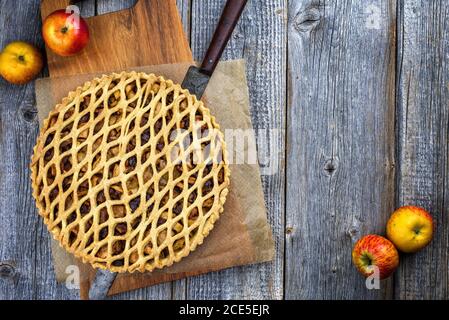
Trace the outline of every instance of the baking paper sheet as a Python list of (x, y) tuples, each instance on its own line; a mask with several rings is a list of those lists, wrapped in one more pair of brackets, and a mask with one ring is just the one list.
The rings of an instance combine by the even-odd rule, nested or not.
[[(270, 225), (268, 224), (258, 164), (245, 163), (243, 164), (231, 164), (231, 185), (224, 212), (215, 225), (214, 229), (197, 250), (173, 266), (149, 273), (120, 274), (109, 291), (110, 295), (177, 279), (241, 265), (259, 263), (272, 260), (274, 255), (274, 245)], [(220, 62), (209, 84), (203, 99), (217, 120), (227, 140), (229, 129), (247, 130), (252, 128), (249, 112), (249, 97), (245, 71), (245, 64), (243, 60)], [(68, 93), (85, 82), (103, 74), (97, 73), (55, 78), (39, 79), (36, 83), (36, 96), (39, 120), (41, 124), (51, 110)], [(82, 299), (86, 299), (90, 284), (96, 272), (88, 265), (83, 264), (62, 249), (56, 241), (52, 240), (52, 249), (57, 280), (62, 282), (66, 279), (69, 266), (78, 265), (81, 271), (80, 294)], [(176, 82), (181, 82), (190, 64), (174, 64), (131, 68), (127, 71), (135, 70), (161, 75)], [(245, 143), (243, 149), (234, 151), (234, 159), (239, 159), (237, 153), (242, 152), (246, 155), (248, 148), (256, 149), (254, 145)], [(123, 70), (111, 70), (118, 72)]]

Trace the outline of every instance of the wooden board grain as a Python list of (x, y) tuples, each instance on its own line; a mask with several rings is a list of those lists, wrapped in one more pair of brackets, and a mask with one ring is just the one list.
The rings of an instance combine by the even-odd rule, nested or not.
[[(118, 300), (152, 300), (167, 299), (171, 299), (172, 294), (171, 285), (170, 283), (165, 283), (159, 285), (140, 289), (126, 292), (116, 295), (111, 297), (111, 299)], [(114, 12), (125, 8), (129, 8), (136, 4), (136, 0), (129, 0), (117, 2), (118, 1), (100, 0), (96, 0), (96, 10), (98, 15), (103, 15), (110, 12)], [(192, 60), (191, 54), (189, 59)]]
[[(192, 62), (192, 56), (174, 0), (138, 0), (130, 8), (86, 18), (90, 34), (89, 44), (79, 54), (69, 57), (60, 57), (47, 49), (48, 66), (52, 77), (112, 70), (121, 70), (133, 66), (150, 65), (181, 62)], [(41, 11), (43, 19), (54, 10), (64, 8), (72, 2), (69, 0), (42, 0)], [(99, 1), (99, 8), (115, 6), (119, 4), (106, 3)]]
[[(136, 299), (140, 300), (153, 299), (183, 299), (186, 288), (186, 280), (182, 279), (171, 283), (162, 284), (148, 288), (144, 288), (116, 295), (111, 298), (117, 300), (130, 299)], [(118, 1), (102, 0), (96, 0), (96, 7), (98, 14), (103, 14), (109, 12), (115, 11), (119, 9), (128, 8), (135, 4), (136, 0), (129, 0), (117, 2)], [(177, 6), (182, 22), (187, 41), (190, 43), (190, 7), (191, 5), (190, 0), (176, 0)]]
[[(82, 64), (77, 60), (70, 60), (50, 55), (49, 60), (50, 73), (53, 77), (55, 73), (71, 74), (75, 69), (77, 73), (87, 73), (93, 71), (112, 70), (140, 65), (192, 61), (190, 50), (178, 15), (175, 1), (147, 0), (114, 2), (98, 0), (96, 4), (96, 16), (87, 19), (91, 34), (92, 48), (96, 48), (100, 45), (111, 47), (110, 39), (114, 39), (120, 41), (120, 47), (105, 51), (122, 50), (127, 52), (117, 51), (115, 59), (110, 59), (110, 55), (102, 53), (89, 51), (89, 47), (84, 50), (82, 55), (75, 58), (81, 61), (84, 55), (93, 55), (95, 61), (97, 56), (102, 60), (98, 63)], [(171, 284), (163, 284), (151, 288), (128, 292), (113, 298), (118, 299), (134, 299), (138, 298), (167, 299), (171, 298)], [(68, 2), (63, 4), (58, 1), (56, 5), (49, 0), (45, 0), (42, 4), (42, 16), (58, 7), (64, 7)], [(115, 34), (125, 27), (129, 29), (126, 35), (126, 42), (116, 38)], [(139, 47), (134, 48), (127, 43), (139, 43)], [(158, 46), (157, 48), (144, 47), (147, 45)], [(58, 60), (54, 63), (50, 62), (52, 57)], [(118, 28), (114, 34), (112, 27)], [(58, 66), (63, 63), (63, 69)], [(146, 51), (142, 55), (142, 50)], [(122, 290), (127, 290), (126, 286)]]
[[(185, 298), (190, 299), (280, 299), (283, 295), (284, 182), (284, 155), (285, 109), (286, 94), (285, 90), (286, 50), (286, 0), (264, 0), (262, 1), (249, 1), (241, 19), (225, 52), (222, 59), (245, 58), (247, 65), (247, 75), (250, 94), (251, 113), (253, 124), (256, 129), (259, 157), (262, 167), (262, 173), (267, 172), (262, 178), (269, 219), (276, 243), (276, 255), (273, 262), (251, 266), (239, 267), (187, 279)], [(201, 60), (207, 48), (224, 5), (225, 0), (211, 0), (207, 1), (192, 1), (191, 45), (195, 60)]]
[(449, 10), (446, 3), (435, 1), (413, 0), (411, 1), (400, 1), (399, 11), (398, 64), (398, 109), (397, 116), (399, 144), (398, 164), (398, 205), (419, 205), (430, 211), (436, 224), (435, 237), (429, 246), (417, 254), (401, 256), (402, 260), (395, 279), (395, 298), (400, 299), (449, 299), (449, 255), (448, 251), (449, 237), (449, 215), (447, 186), (449, 182), (449, 150), (448, 145), (449, 127), (449, 26), (447, 22), (449, 18)]
[[(287, 155), (286, 242), (285, 299), (375, 299), (392, 297), (391, 280), (382, 282), (380, 290), (367, 290), (364, 279), (355, 271), (351, 261), (351, 252), (355, 241), (363, 235), (371, 233), (384, 233), (384, 227), (389, 213), (394, 208), (395, 140), (394, 124), (395, 108), (395, 44), (396, 12), (395, 3), (387, 0), (376, 1), (368, 12), (366, 2), (331, 1), (319, 2), (304, 0), (291, 0), (289, 4), (288, 48), (289, 82)], [(372, 17), (372, 12), (378, 12), (378, 16)]]

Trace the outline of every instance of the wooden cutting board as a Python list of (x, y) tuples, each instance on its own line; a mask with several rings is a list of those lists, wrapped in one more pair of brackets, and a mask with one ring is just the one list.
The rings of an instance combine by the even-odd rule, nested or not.
[[(192, 62), (193, 58), (182, 24), (177, 8), (175, 0), (138, 0), (134, 6), (128, 9), (93, 17), (86, 18), (90, 34), (90, 40), (88, 46), (78, 55), (70, 57), (60, 57), (46, 48), (50, 77), (66, 76), (84, 73), (90, 73), (117, 70), (125, 70), (130, 67), (187, 62)], [(72, 2), (68, 0), (42, 0), (41, 5), (42, 20), (55, 10), (64, 9)], [(90, 281), (82, 281), (80, 289), (82, 299), (87, 298)], [(82, 272), (85, 278), (92, 279), (94, 275), (93, 269), (84, 265)], [(118, 291), (126, 291), (133, 288), (130, 282), (121, 282)], [(141, 285), (151, 285), (151, 282), (145, 282)], [(191, 274), (177, 275), (182, 278)]]
[[(60, 57), (46, 48), (50, 77), (64, 76), (82, 73), (90, 73), (102, 71), (121, 70), (135, 66), (152, 65), (194, 61), (192, 55), (176, 5), (175, 0), (137, 0), (136, 4), (131, 8), (93, 17), (86, 18), (90, 34), (90, 41), (80, 54), (70, 57)], [(53, 10), (64, 9), (73, 2), (69, 0), (41, 0), (41, 13), (43, 21)]]

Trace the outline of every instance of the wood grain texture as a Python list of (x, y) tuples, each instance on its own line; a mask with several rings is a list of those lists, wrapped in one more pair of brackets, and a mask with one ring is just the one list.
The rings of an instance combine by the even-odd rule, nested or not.
[(383, 233), (388, 214), (394, 207), (394, 185), (395, 45), (395, 4), (390, 1), (376, 1), (374, 7), (380, 11), (378, 28), (370, 28), (366, 2), (330, 1), (318, 4), (314, 1), (296, 0), (289, 2), (289, 89), (288, 108), (286, 226), (288, 230), (286, 242), (285, 299), (365, 299), (392, 298), (391, 281), (382, 282), (380, 290), (366, 290), (363, 278), (355, 272), (351, 259), (351, 253), (354, 243), (360, 236), (371, 233)]
[[(178, 286), (177, 282), (173, 283), (167, 283), (147, 288), (136, 290), (113, 296), (112, 299), (168, 299), (172, 298), (172, 291), (177, 292), (181, 291), (181, 292), (185, 291), (184, 286), (185, 281), (180, 281)], [(108, 13), (115, 12), (118, 10), (123, 10), (127, 8), (132, 8), (132, 6), (136, 4), (136, 0), (120, 1), (122, 2), (103, 0), (97, 0), (97, 14), (101, 16)], [(186, 1), (177, 1), (178, 8), (181, 7), (179, 11), (182, 12), (188, 12), (185, 6), (190, 4)], [(183, 60), (183, 56), (178, 56), (175, 58), (182, 62)], [(166, 42), (163, 46), (171, 46), (171, 42)], [(189, 61), (193, 60), (190, 54)], [(145, 1), (150, 5), (150, 1), (145, 0)], [(150, 36), (144, 36), (150, 40)], [(170, 62), (168, 59), (166, 63)], [(165, 14), (163, 18), (166, 18)], [(141, 25), (144, 22), (140, 22)], [(161, 59), (166, 59), (165, 57)], [(183, 39), (184, 35), (182, 35)]]
[[(350, 298), (449, 299), (448, 214), (446, 188), (448, 181), (449, 66), (448, 27), (449, 10), (442, 1), (400, 0), (396, 11), (395, 1), (373, 0), (374, 7), (354, 1), (263, 0), (250, 2), (223, 58), (247, 58), (253, 123), (256, 128), (275, 128), (285, 132), (269, 135), (265, 130), (258, 131), (259, 155), (263, 155), (278, 146), (282, 152), (287, 145), (287, 160), (282, 153), (276, 157), (280, 167), (278, 173), (262, 177), (269, 215), (276, 241), (277, 256), (273, 263), (231, 269), (119, 295), (115, 299), (189, 298), (193, 299), (260, 298)], [(78, 299), (78, 293), (55, 283), (48, 232), (37, 215), (30, 191), (28, 163), (37, 132), (34, 85), (13, 86), (0, 79), (0, 237), (0, 299)], [(401, 255), (402, 262), (394, 280), (394, 291), (391, 281), (383, 282), (380, 290), (368, 291), (351, 265), (350, 252), (354, 241), (366, 233), (383, 233), (385, 221), (395, 205), (416, 204), (431, 210), (437, 225), (435, 238), (430, 247), (415, 255)], [(21, 39), (43, 47), (40, 31), (39, 0), (0, 0), (0, 48), (12, 40)], [(176, 0), (196, 60), (200, 60), (205, 52), (225, 0)], [(125, 8), (134, 1), (88, 0), (81, 3), (83, 14), (88, 16)], [(366, 20), (379, 8), (380, 28)], [(397, 132), (395, 133), (395, 90)], [(288, 35), (288, 65), (287, 60), (287, 31)], [(398, 38), (396, 47), (396, 21)]]
[[(171, 299), (171, 287), (170, 283), (166, 283), (160, 285), (127, 292), (113, 296), (109, 299), (120, 300), (127, 300), (131, 299), (136, 300), (146, 300), (167, 299)], [(132, 7), (136, 2), (136, 0), (129, 0), (117, 2), (118, 1), (101, 0), (97, 0), (97, 14), (100, 15), (121, 10)]]
[[(122, 2), (99, 1), (97, 10), (98, 16), (86, 18), (89, 29), (90, 37), (89, 44), (79, 54), (69, 57), (60, 57), (47, 49), (48, 66), (52, 77), (76, 74), (82, 72), (86, 73), (99, 71), (120, 70), (133, 66), (159, 64), (179, 62), (188, 62), (192, 60), (191, 52), (186, 39), (176, 6), (176, 2), (172, 0), (137, 0), (137, 2), (128, 9), (124, 9), (126, 1)], [(43, 0), (41, 8), (43, 18), (56, 9), (64, 8), (71, 2), (68, 0)], [(103, 8), (112, 7), (123, 10), (101, 14)]]
[(448, 245), (449, 241), (448, 196), (447, 192), (449, 165), (448, 143), (449, 101), (449, 26), (447, 22), (449, 18), (449, 10), (446, 3), (437, 1), (414, 0), (412, 1), (400, 1), (399, 13), (398, 60), (398, 104), (397, 118), (399, 138), (398, 171), (398, 206), (410, 204), (422, 206), (431, 212), (436, 224), (435, 237), (429, 247), (414, 255), (403, 255), (400, 267), (395, 278), (395, 297), (399, 299), (449, 299), (449, 279), (448, 270), (449, 262)]
[(188, 41), (190, 45), (191, 20), (191, 0), (176, 0), (178, 11), (181, 17), (182, 22), (184, 30), (185, 33), (187, 37), (187, 41)]
[(78, 7), (82, 16), (86, 18), (86, 17), (90, 17), (95, 16), (96, 12), (96, 0), (73, 0), (70, 2)]
[[(23, 87), (11, 86), (1, 79), (0, 114), (1, 133), (0, 146), (1, 154), (7, 155), (0, 171), (1, 232), (2, 236), (0, 263), (2, 276), (0, 280), (0, 299), (55, 299), (78, 299), (78, 290), (67, 290), (64, 285), (57, 285), (54, 276), (48, 233), (38, 217), (30, 193), (28, 164), (38, 127), (34, 102), (34, 84)], [(14, 7), (14, 1), (1, 2), (1, 12), (9, 12), (16, 10), (24, 13), (22, 19), (30, 25), (23, 23), (23, 30), (3, 33), (8, 35), (29, 41), (43, 47), (40, 31), (39, 1), (23, 3), (24, 7)], [(171, 299), (171, 287), (169, 283), (160, 286), (139, 290), (116, 296), (115, 299)], [(127, 3), (108, 2), (89, 0), (81, 3), (81, 10), (84, 15), (93, 16), (97, 13), (110, 12), (125, 8)], [(10, 24), (6, 15), (0, 15), (0, 25), (6, 25)], [(2, 34), (0, 38), (2, 48), (10, 39), (4, 39)], [(30, 34), (29, 30), (36, 30), (35, 34)], [(35, 16), (29, 17), (33, 11)], [(45, 70), (44, 75), (49, 74)]]
[[(274, 175), (265, 175), (262, 179), (269, 217), (276, 243), (276, 256), (274, 262), (265, 264), (235, 268), (187, 279), (187, 299), (278, 299), (283, 297), (283, 246), (284, 176), (283, 161), (286, 94), (285, 90), (286, 50), (286, 0), (265, 0), (263, 1), (249, 1), (247, 6), (228, 46), (221, 59), (245, 58), (247, 63), (247, 77), (249, 82), (252, 118), (254, 127), (261, 129), (258, 138), (259, 153), (273, 151), (270, 158), (274, 160), (266, 166), (276, 166)], [(224, 0), (197, 1), (192, 2), (191, 44), (195, 60), (201, 60), (211, 39), (225, 2)], [(270, 129), (276, 129), (278, 134), (270, 134)]]
[[(34, 97), (34, 83), (22, 86), (13, 86), (0, 78), (0, 156), (2, 160), (0, 164), (0, 266), (2, 276), (0, 276), (0, 299), (77, 299), (77, 290), (68, 291), (64, 286), (57, 285), (54, 276), (50, 250), (50, 240), (47, 231), (37, 213), (31, 195), (29, 175), (29, 161), (37, 133), (38, 127)], [(33, 43), (43, 50), (43, 45), (40, 33), (39, 1), (13, 1), (0, 1), (0, 47), (2, 48), (11, 41), (19, 39)], [(12, 12), (19, 13), (14, 15), (8, 14)], [(10, 272), (5, 275), (4, 270)], [(43, 75), (47, 74), (45, 69)]]
[[(186, 283), (186, 279), (175, 281), (175, 282), (163, 284), (149, 288), (145, 288), (117, 295), (111, 298), (116, 299), (140, 299), (138, 300), (146, 299), (185, 299)], [(129, 0), (120, 2), (107, 0), (97, 0), (97, 10), (98, 14), (101, 14), (131, 7), (137, 0)], [(190, 35), (190, 0), (177, 0), (177, 6), (183, 25), (185, 33), (187, 37), (187, 41), (189, 41)]]

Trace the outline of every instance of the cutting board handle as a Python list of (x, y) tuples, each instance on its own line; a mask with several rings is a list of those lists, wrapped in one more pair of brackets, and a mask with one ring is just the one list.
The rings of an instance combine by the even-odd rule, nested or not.
[(248, 0), (228, 0), (223, 10), (221, 17), (217, 26), (212, 40), (201, 65), (201, 72), (210, 76), (215, 69), (239, 19)]
[[(177, 63), (182, 62), (192, 62), (192, 55), (182, 24), (175, 0), (139, 0), (131, 8), (96, 16), (86, 18), (90, 35), (89, 44), (77, 55), (65, 57), (58, 56), (47, 47), (47, 57), (49, 72), (51, 77), (100, 72), (124, 70), (137, 66)], [(64, 8), (71, 0), (42, 0), (41, 7), (43, 19), (56, 9)]]
[[(64, 9), (68, 6), (77, 2), (76, 0), (41, 0), (41, 7), (42, 17), (43, 19), (51, 13), (56, 10), (60, 9)], [(146, 0), (135, 0), (134, 4), (132, 5), (128, 8), (123, 9), (106, 13), (107, 14), (123, 11), (131, 10), (136, 7), (143, 5), (141, 4)]]

